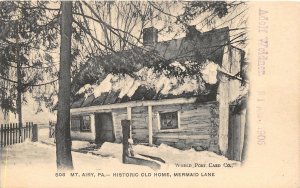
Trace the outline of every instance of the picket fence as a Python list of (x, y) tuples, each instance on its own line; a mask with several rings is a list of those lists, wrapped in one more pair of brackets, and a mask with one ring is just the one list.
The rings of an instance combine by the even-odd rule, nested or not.
[(3, 147), (10, 145), (11, 145), (24, 142), (27, 139), (29, 139), (34, 142), (38, 140), (38, 128), (36, 124), (33, 124), (33, 122), (26, 122), (24, 127), (24, 124), (20, 126), (19, 125), (18, 123), (1, 124), (0, 133), (0, 146)]

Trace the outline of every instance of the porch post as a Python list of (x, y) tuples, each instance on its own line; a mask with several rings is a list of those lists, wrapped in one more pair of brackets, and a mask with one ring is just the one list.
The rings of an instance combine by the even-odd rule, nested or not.
[(122, 132), (122, 137), (123, 135), (122, 140), (123, 149), (122, 156), (122, 161), (124, 164), (128, 163), (129, 151), (129, 144), (128, 142), (129, 136), (130, 120), (121, 120)]
[(96, 127), (95, 122), (95, 114), (90, 114), (90, 118), (91, 122), (90, 121), (91, 125), (91, 130), (93, 137), (94, 141), (96, 138), (96, 136), (95, 125)]
[[(131, 122), (131, 109), (132, 111), (131, 107), (127, 107), (127, 120), (130, 120)], [(130, 137), (132, 140), (132, 126), (130, 126)]]
[(149, 105), (148, 108), (148, 128), (149, 142), (150, 147), (153, 143), (153, 130), (152, 115), (152, 106)]

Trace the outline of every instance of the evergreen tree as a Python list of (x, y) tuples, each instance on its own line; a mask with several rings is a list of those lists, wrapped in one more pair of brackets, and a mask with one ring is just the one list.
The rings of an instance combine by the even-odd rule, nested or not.
[(47, 2), (32, 2), (26, 1), (22, 2), (8, 1), (0, 2), (0, 29), (1, 33), (0, 42), (0, 82), (2, 90), (1, 91), (0, 98), (1, 108), (6, 112), (11, 111), (18, 114), (18, 120), (20, 127), (22, 124), (22, 103), (26, 102), (26, 98), (23, 94), (28, 91), (33, 92), (35, 87), (40, 87), (52, 84), (56, 81), (53, 77), (56, 73), (55, 65), (52, 56), (51, 51), (57, 48), (57, 37), (59, 33), (57, 29), (58, 23), (57, 15), (54, 14), (52, 10), (46, 10)]

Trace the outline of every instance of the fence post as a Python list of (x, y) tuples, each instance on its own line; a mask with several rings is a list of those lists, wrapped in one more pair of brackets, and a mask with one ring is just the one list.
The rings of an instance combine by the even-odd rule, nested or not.
[(16, 142), (17, 138), (17, 133), (16, 124), (14, 123), (12, 124), (13, 130), (13, 144), (14, 144), (18, 143)]
[(19, 134), (19, 127), (18, 123), (15, 124), (16, 128), (16, 143), (19, 143), (19, 137), (20, 139)]
[(9, 145), (13, 145), (12, 140), (12, 139), (13, 133), (12, 135), (13, 131), (13, 128), (11, 122), (9, 125)]
[(33, 142), (37, 142), (38, 140), (38, 129), (37, 124), (33, 124), (32, 129), (32, 137), (31, 141)]
[[(23, 126), (22, 129), (22, 142), (26, 142), (25, 141), (26, 134), (25, 136), (26, 132), (25, 131), (26, 129), (27, 128)], [(26, 124), (24, 125), (26, 126)]]
[(25, 131), (25, 142), (28, 137), (28, 122), (26, 122), (26, 127), (24, 133)]
[(15, 144), (14, 143), (14, 125), (15, 124), (11, 123), (11, 145)]
[(3, 144), (3, 124), (1, 124), (1, 139), (0, 137), (1, 147), (5, 146)]
[(7, 129), (7, 124), (5, 124), (4, 127), (4, 146), (7, 146), (7, 133), (6, 135)]
[(122, 138), (123, 148), (122, 161), (123, 163), (127, 163), (127, 158), (129, 157), (129, 153), (128, 148), (129, 150), (129, 145), (128, 141), (130, 134), (130, 120), (121, 120), (122, 129), (123, 139)]
[(6, 125), (6, 129), (5, 132), (6, 130), (5, 136), (6, 134), (6, 144), (4, 145), (8, 146), (9, 144), (9, 130), (8, 132), (9, 128), (9, 124)]
[(21, 131), (22, 124), (18, 124), (20, 123), (16, 124), (18, 125), (18, 143), (21, 143), (21, 134), (22, 136)]
[(17, 132), (16, 125), (17, 124), (13, 123), (13, 144), (14, 144), (18, 143), (16, 142)]
[(5, 144), (7, 147), (9, 144), (9, 125), (7, 122), (5, 129), (5, 135), (6, 139)]
[(33, 137), (32, 136), (31, 132), (32, 126), (33, 123), (31, 122), (29, 122), (29, 138)]
[(21, 144), (23, 141), (23, 123), (21, 124), (22, 126), (20, 128), (20, 138), (21, 142), (20, 140)]

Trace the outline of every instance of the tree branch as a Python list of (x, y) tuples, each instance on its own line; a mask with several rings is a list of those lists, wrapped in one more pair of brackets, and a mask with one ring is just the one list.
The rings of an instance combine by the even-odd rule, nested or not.
[[(55, 82), (59, 80), (58, 79), (48, 82), (39, 84), (35, 84), (25, 83), (21, 85), (28, 86), (33, 86), (31, 87), (40, 86), (47, 85)], [(18, 82), (14, 80), (7, 78), (4, 77), (0, 75), (0, 79), (10, 82), (16, 84), (18, 84)]]

